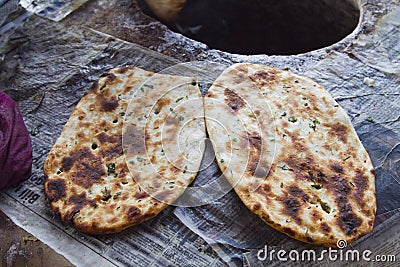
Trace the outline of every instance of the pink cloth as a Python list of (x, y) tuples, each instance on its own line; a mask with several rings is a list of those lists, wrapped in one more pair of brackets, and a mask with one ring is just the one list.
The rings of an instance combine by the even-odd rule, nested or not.
[(0, 190), (4, 188), (10, 187), (24, 180), (28, 179), (31, 174), (32, 162), (32, 148), (29, 134), (25, 125), (21, 114), (15, 102), (6, 94), (0, 91)]

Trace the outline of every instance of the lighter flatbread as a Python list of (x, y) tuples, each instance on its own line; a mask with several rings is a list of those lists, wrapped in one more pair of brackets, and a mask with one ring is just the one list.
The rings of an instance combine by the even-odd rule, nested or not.
[[(45, 192), (52, 209), (61, 216), (63, 221), (81, 231), (92, 234), (103, 234), (116, 232), (154, 217), (180, 196), (194, 178), (199, 167), (204, 149), (205, 127), (203, 117), (197, 118), (198, 109), (202, 110), (201, 93), (194, 78), (156, 74), (134, 67), (115, 68), (105, 74), (91, 86), (88, 92), (80, 101), (74, 109), (60, 136), (51, 150), (44, 164), (45, 182)], [(194, 145), (197, 153), (187, 153)], [(163, 146), (163, 139), (169, 145)]]
[(354, 241), (372, 230), (376, 209), (374, 169), (367, 153), (360, 141), (346, 113), (325, 89), (310, 79), (263, 65), (243, 64), (236, 64), (225, 70), (209, 90), (205, 97), (205, 109), (207, 130), (214, 147), (219, 166), (245, 205), (270, 226), (296, 239), (309, 243), (335, 246), (338, 240)]

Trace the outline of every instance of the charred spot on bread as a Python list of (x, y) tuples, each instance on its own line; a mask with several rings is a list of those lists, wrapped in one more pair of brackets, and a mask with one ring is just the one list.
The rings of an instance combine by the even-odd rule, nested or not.
[(55, 202), (63, 198), (65, 198), (66, 194), (66, 186), (64, 180), (58, 179), (53, 179), (55, 180), (50, 180), (47, 184), (47, 193), (48, 191), (47, 197), (50, 202)]
[(225, 88), (224, 93), (226, 97), (225, 102), (230, 108), (232, 111), (237, 112), (237, 111), (245, 106), (245, 102), (244, 101), (238, 94), (231, 90), (227, 88)]

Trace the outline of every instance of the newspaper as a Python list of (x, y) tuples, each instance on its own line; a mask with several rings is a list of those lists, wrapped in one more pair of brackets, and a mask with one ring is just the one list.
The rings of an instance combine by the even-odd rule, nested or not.
[[(170, 207), (153, 219), (115, 235), (97, 236), (85, 235), (62, 223), (59, 218), (52, 214), (43, 194), (43, 162), (74, 107), (94, 80), (107, 69), (123, 65), (133, 65), (156, 72), (195, 73), (200, 79), (203, 93), (225, 65), (215, 64), (210, 69), (187, 67), (174, 68), (179, 61), (126, 41), (90, 28), (56, 22), (78, 7), (67, 3), (63, 12), (56, 8), (53, 15), (41, 12), (53, 1), (41, 1), (38, 10), (26, 8), (52, 21), (19, 10), (18, 23), (6, 20), (7, 29), (1, 37), (2, 53), (9, 64), (1, 73), (0, 87), (17, 100), (33, 142), (33, 172), (30, 179), (14, 188), (0, 192), (0, 209), (18, 225), (34, 235), (77, 266), (97, 265), (104, 266), (250, 266), (281, 265), (278, 259), (263, 260), (259, 251), (266, 247), (270, 249), (301, 250), (312, 249), (319, 253), (325, 248), (308, 245), (292, 239), (270, 228), (248, 210), (232, 190), (216, 199), (211, 203), (197, 207)], [(399, 9), (394, 9), (382, 18), (370, 32), (360, 35), (344, 53), (333, 52), (303, 73), (323, 85), (335, 98), (348, 113), (376, 168), (378, 208), (375, 229), (371, 234), (352, 244), (348, 248), (362, 250), (370, 249), (376, 255), (380, 254), (400, 256), (397, 243), (399, 230), (400, 187), (399, 178), (400, 94), (399, 51)], [(217, 165), (213, 162), (197, 176), (194, 187), (215, 181), (216, 188), (226, 190), (226, 180), (222, 177)], [(282, 65), (307, 58), (299, 56), (294, 59), (290, 57), (282, 57), (277, 61)], [(212, 147), (208, 144), (204, 164), (214, 161)], [(312, 266), (333, 262), (325, 260), (306, 263)], [(265, 59), (264, 63), (276, 64), (275, 57)], [(20, 1), (27, 8), (33, 1)], [(237, 56), (232, 56), (230, 63), (241, 59)], [(375, 123), (368, 122), (367, 117), (372, 117)], [(294, 265), (302, 265), (302, 262), (289, 262)], [(109, 1), (109, 5), (115, 4), (119, 1)], [(367, 85), (373, 80), (374, 86)], [(194, 196), (193, 201), (200, 200)]]
[(23, 187), (0, 194), (0, 207), (17, 225), (34, 234), (40, 240), (68, 259), (73, 264), (79, 266), (171, 266), (224, 266), (223, 262), (217, 257), (209, 245), (202, 239), (187, 228), (174, 216), (171, 209), (167, 209), (158, 215), (157, 219), (146, 222), (137, 227), (132, 227), (118, 234), (102, 236), (88, 236), (66, 226), (51, 214), (48, 207), (39, 207), (37, 200), (43, 198), (43, 193)]
[(22, 7), (31, 12), (47, 18), (51, 19), (55, 21), (59, 21), (66, 17), (72, 12), (87, 2), (89, 0), (70, 0), (60, 1), (38, 0), (21, 0), (20, 3)]

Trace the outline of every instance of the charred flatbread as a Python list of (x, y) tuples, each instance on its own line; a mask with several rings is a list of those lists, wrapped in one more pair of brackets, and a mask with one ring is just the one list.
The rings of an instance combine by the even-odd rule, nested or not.
[[(64, 222), (83, 232), (93, 234), (102, 234), (118, 232), (128, 227), (152, 218), (176, 200), (193, 180), (199, 167), (204, 148), (205, 128), (203, 116), (197, 118), (198, 110), (202, 110), (201, 93), (194, 78), (152, 73), (135, 67), (123, 67), (110, 70), (94, 83), (74, 109), (60, 136), (51, 150), (44, 164), (46, 196), (53, 210), (58, 213)], [(197, 153), (188, 153), (195, 146)]]
[(376, 209), (374, 169), (367, 153), (359, 139), (345, 111), (339, 106), (328, 92), (311, 79), (264, 65), (244, 64), (235, 64), (224, 71), (211, 87), (205, 97), (205, 110), (207, 131), (215, 149), (218, 165), (245, 205), (270, 226), (296, 239), (309, 243), (335, 246), (338, 240), (345, 240), (350, 243), (372, 230)]

